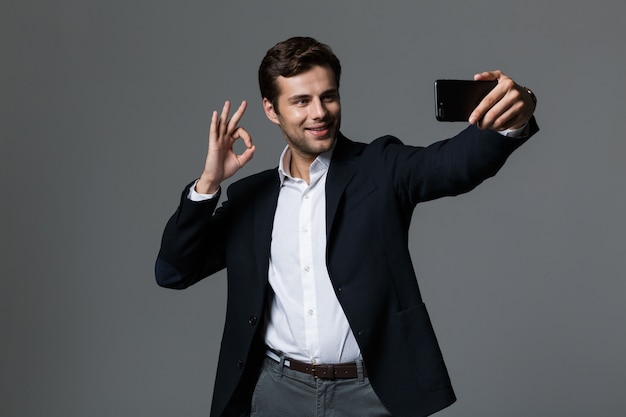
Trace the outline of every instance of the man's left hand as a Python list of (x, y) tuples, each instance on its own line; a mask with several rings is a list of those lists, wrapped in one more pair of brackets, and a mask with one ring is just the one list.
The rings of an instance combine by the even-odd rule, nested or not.
[(469, 124), (475, 124), (481, 129), (488, 129), (500, 131), (508, 129), (517, 129), (523, 126), (529, 121), (533, 114), (536, 106), (534, 96), (529, 89), (518, 84), (500, 71), (496, 70), (481, 73), (474, 76), (474, 80), (497, 80), (498, 83), (489, 94), (485, 96), (469, 117)]

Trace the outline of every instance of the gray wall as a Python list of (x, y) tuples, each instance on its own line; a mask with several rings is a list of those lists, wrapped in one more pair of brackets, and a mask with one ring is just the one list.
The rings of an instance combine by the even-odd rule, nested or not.
[(259, 150), (241, 176), (275, 165), (284, 143), (276, 127), (263, 118), (256, 82), (256, 69), (266, 49), (288, 36), (306, 33), (332, 45), (343, 62), (343, 132), (364, 142), (389, 133), (418, 146), (455, 134), (464, 125), (435, 122), (431, 83), (437, 78), (470, 78), (475, 72), (498, 68), (537, 91), (540, 134), (516, 153), (498, 176), (467, 195), (425, 204), (417, 209), (411, 234), (413, 259), (460, 400), (440, 416), (626, 416), (626, 250), (626, 173), (625, 1), (404, 1), (234, 1), (4, 0), (0, 12), (1, 49), (0, 236), (0, 416), (204, 416), (208, 414), (224, 313), (225, 282), (223, 273), (182, 292), (157, 288), (152, 270), (164, 223), (175, 208), (183, 185), (198, 176), (203, 164), (210, 113), (227, 99), (252, 102), (243, 124), (252, 134)]

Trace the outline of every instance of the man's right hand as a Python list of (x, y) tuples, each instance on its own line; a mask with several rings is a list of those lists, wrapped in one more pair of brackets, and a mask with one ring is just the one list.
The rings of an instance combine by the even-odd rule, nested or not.
[[(252, 159), (255, 149), (250, 135), (244, 128), (238, 125), (247, 107), (247, 102), (243, 101), (230, 120), (228, 119), (230, 110), (230, 102), (226, 100), (220, 116), (215, 110), (212, 115), (209, 136), (208, 150), (204, 169), (195, 189), (199, 194), (212, 194), (218, 192), (221, 182), (233, 175), (241, 168)], [(246, 149), (239, 155), (235, 152), (233, 146), (238, 139), (243, 139)]]

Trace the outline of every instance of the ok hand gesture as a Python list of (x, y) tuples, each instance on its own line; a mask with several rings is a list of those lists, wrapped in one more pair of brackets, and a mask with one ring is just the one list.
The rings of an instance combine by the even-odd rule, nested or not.
[[(220, 116), (217, 111), (213, 112), (210, 126), (208, 150), (204, 169), (200, 178), (196, 185), (196, 192), (203, 194), (211, 194), (217, 192), (222, 181), (230, 177), (252, 159), (255, 149), (250, 135), (244, 128), (238, 125), (247, 107), (247, 102), (243, 101), (230, 120), (228, 119), (230, 110), (230, 102), (226, 100)], [(234, 143), (239, 139), (243, 140), (246, 148), (239, 156), (233, 148)]]

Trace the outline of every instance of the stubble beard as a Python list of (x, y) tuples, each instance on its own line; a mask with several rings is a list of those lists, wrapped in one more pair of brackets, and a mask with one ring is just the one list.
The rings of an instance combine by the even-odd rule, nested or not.
[(308, 132), (305, 130), (295, 138), (289, 132), (283, 131), (283, 134), (289, 146), (294, 153), (307, 157), (307, 159), (314, 159), (319, 155), (332, 149), (339, 134), (339, 120), (337, 119), (332, 124), (327, 135), (322, 138), (316, 138), (312, 140), (306, 137)]

